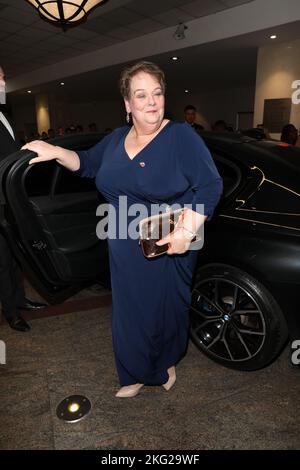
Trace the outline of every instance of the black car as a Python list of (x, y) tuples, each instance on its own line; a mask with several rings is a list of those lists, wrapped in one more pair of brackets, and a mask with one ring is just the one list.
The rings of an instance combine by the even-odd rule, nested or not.
[[(200, 252), (192, 292), (191, 321), (191, 337), (200, 350), (216, 361), (227, 367), (244, 370), (254, 370), (264, 367), (277, 357), (289, 337), (300, 340), (300, 315), (298, 311), (300, 283), (300, 150), (274, 141), (263, 141), (232, 133), (201, 132), (202, 136), (210, 150), (224, 182), (224, 193), (212, 220), (206, 223), (204, 248)], [(34, 286), (50, 303), (61, 302), (77, 289), (96, 281), (109, 285), (109, 270), (107, 244), (97, 238), (95, 228), (100, 219), (96, 214), (97, 206), (104, 201), (96, 189), (93, 180), (81, 178), (52, 161), (29, 166), (28, 162), (33, 155), (31, 151), (20, 151), (5, 159), (0, 165), (0, 198), (1, 204), (0, 229), (7, 237), (14, 252)], [(54, 138), (51, 143), (75, 150), (88, 148), (103, 138), (98, 133)]]

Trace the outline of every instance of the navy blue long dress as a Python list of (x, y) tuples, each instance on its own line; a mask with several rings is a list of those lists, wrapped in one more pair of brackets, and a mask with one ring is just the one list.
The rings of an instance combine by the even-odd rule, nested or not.
[[(137, 239), (125, 238), (108, 238), (112, 292), (112, 335), (115, 360), (121, 386), (139, 383), (157, 385), (165, 383), (168, 379), (167, 369), (177, 363), (185, 353), (188, 336), (191, 283), (198, 252), (189, 251), (182, 255), (163, 255), (151, 259), (145, 258)], [(190, 126), (184, 123), (169, 121), (149, 144), (132, 159), (127, 154), (124, 145), (125, 138), (130, 129), (126, 126), (115, 130), (88, 151), (79, 151), (80, 167), (77, 173), (85, 177), (96, 177), (96, 186), (110, 204), (114, 206), (118, 219), (119, 213), (119, 196), (128, 196), (127, 204), (142, 203), (148, 207), (152, 204), (193, 204), (192, 209), (197, 203), (204, 204), (204, 213), (210, 218), (222, 192), (222, 182), (209, 152), (203, 141)]]

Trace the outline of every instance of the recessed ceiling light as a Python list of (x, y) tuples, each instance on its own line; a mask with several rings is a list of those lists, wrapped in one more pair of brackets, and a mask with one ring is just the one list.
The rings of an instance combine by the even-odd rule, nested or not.
[(176, 61), (180, 58), (177, 56), (173, 56), (172, 59), (174, 61)]
[(185, 93), (189, 93), (189, 90), (187, 89), (185, 89)]
[(61, 82), (60, 85), (63, 86), (66, 84), (63, 82)]
[(28, 91), (26, 92), (30, 94), (31, 92), (31, 90), (26, 90)]
[(271, 34), (270, 39), (276, 39), (277, 37), (277, 35), (272, 35)]

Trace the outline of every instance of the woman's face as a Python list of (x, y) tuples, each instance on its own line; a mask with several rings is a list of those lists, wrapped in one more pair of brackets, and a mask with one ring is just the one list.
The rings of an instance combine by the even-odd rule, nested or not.
[(134, 76), (131, 81), (130, 92), (130, 98), (125, 100), (126, 111), (132, 113), (133, 121), (140, 125), (160, 125), (164, 116), (164, 108), (165, 100), (162, 89), (156, 78), (149, 74), (144, 72), (140, 72)]

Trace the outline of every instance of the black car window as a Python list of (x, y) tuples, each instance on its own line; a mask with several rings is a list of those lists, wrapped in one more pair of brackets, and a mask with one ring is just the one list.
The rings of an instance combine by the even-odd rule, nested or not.
[(53, 161), (35, 165), (30, 168), (30, 172), (26, 174), (25, 181), (25, 189), (29, 198), (41, 196), (47, 196), (57, 194), (62, 194), (79, 193), (91, 191), (96, 191), (94, 179), (82, 178), (68, 170), (58, 165)]
[(82, 178), (76, 174), (62, 167), (59, 167), (59, 170), (56, 176), (55, 181), (53, 188), (53, 194), (62, 194), (79, 193), (92, 191), (96, 191), (95, 180), (88, 178)]
[(242, 174), (240, 169), (237, 165), (225, 158), (215, 154), (213, 154), (214, 161), (219, 173), (223, 180), (223, 188), (224, 186), (223, 195), (224, 197), (228, 197), (236, 190), (240, 183), (242, 179)]
[[(93, 192), (97, 192), (94, 179), (87, 178), (83, 178), (59, 165), (54, 160), (48, 162), (38, 163), (28, 168), (29, 171), (26, 171), (24, 179), (25, 190), (29, 198), (45, 196), (52, 196), (58, 195)], [(94, 145), (102, 139), (105, 135), (97, 134), (81, 134), (83, 135), (68, 136), (52, 139), (53, 145), (57, 145), (74, 150), (84, 150)]]
[(28, 196), (29, 197), (46, 196), (50, 194), (52, 184), (57, 165), (53, 160), (48, 162), (38, 163), (29, 168), (30, 172), (26, 172), (24, 184), (25, 184), (25, 189)]

